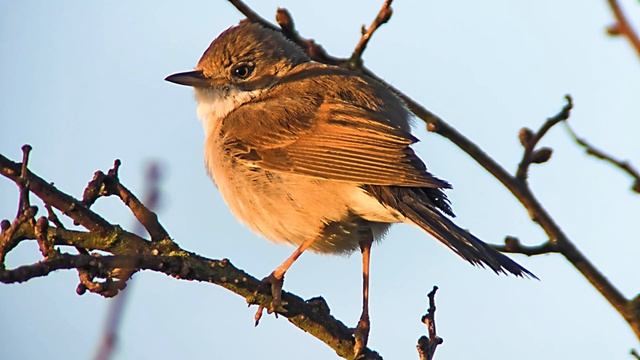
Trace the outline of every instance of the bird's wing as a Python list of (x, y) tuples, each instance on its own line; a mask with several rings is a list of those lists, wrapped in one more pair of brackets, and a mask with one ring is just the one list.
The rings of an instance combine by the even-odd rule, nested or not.
[(241, 106), (224, 119), (223, 131), (229, 154), (248, 165), (279, 172), (289, 172), (318, 178), (375, 185), (389, 185), (446, 188), (451, 187), (447, 182), (436, 178), (426, 171), (426, 167), (409, 146), (418, 140), (407, 132), (391, 124), (380, 112), (342, 101), (320, 97), (304, 99), (289, 97), (281, 97), (274, 101), (266, 100)]

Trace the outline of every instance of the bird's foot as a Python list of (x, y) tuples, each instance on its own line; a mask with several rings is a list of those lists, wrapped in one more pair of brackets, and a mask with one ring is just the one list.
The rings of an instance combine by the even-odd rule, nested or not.
[(257, 326), (262, 316), (264, 310), (266, 309), (268, 314), (275, 313), (276, 318), (278, 312), (282, 313), (287, 311), (284, 307), (287, 303), (282, 301), (282, 291), (284, 276), (277, 276), (274, 271), (268, 276), (261, 280), (261, 286), (258, 291), (263, 290), (265, 286), (270, 286), (271, 291), (272, 299), (269, 305), (267, 306), (260, 304), (254, 317), (255, 321), (255, 326)]
[(355, 341), (354, 348), (354, 358), (357, 359), (363, 352), (363, 351), (367, 346), (368, 339), (370, 327), (369, 317), (363, 314), (358, 323), (354, 331), (354, 337)]

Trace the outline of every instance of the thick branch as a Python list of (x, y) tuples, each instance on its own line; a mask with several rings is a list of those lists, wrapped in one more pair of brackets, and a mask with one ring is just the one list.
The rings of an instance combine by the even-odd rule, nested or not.
[[(54, 271), (62, 269), (86, 269), (99, 273), (120, 269), (132, 271), (140, 269), (161, 272), (179, 279), (201, 281), (219, 285), (243, 297), (251, 304), (267, 303), (271, 300), (269, 292), (261, 293), (261, 281), (232, 265), (227, 259), (215, 260), (202, 257), (196, 254), (181, 251), (173, 255), (127, 255), (107, 256), (75, 255), (65, 254), (30, 265), (22, 266), (12, 270), (0, 271), (0, 282), (7, 283), (23, 282), (33, 278), (45, 276)], [(305, 300), (291, 293), (283, 292), (283, 299), (287, 304), (287, 313), (279, 313), (296, 326), (323, 341), (337, 352), (340, 357), (351, 358), (353, 349), (353, 341), (352, 330), (331, 315), (327, 304), (320, 298)], [(368, 358), (373, 359), (378, 357), (372, 350), (367, 350)]]

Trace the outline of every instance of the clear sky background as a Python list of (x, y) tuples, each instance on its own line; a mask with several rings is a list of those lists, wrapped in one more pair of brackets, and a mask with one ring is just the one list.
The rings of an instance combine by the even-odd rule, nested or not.
[[(115, 158), (122, 159), (121, 180), (139, 195), (144, 191), (143, 171), (148, 161), (159, 161), (163, 169), (161, 219), (175, 240), (186, 249), (213, 258), (229, 258), (237, 266), (259, 277), (266, 275), (293, 250), (266, 242), (234, 220), (204, 171), (202, 150), (203, 132), (196, 118), (192, 90), (162, 81), (167, 74), (191, 69), (212, 39), (242, 18), (226, 1), (0, 1), (0, 153), (18, 160), (22, 143), (33, 145), (31, 170), (78, 197), (96, 169), (108, 170)], [(454, 125), (512, 171), (522, 155), (516, 132), (523, 126), (535, 128), (564, 105), (563, 95), (570, 92), (576, 101), (571, 123), (583, 137), (640, 166), (640, 61), (625, 40), (606, 37), (604, 29), (613, 19), (605, 1), (396, 1), (392, 20), (376, 33), (363, 58), (370, 69)], [(425, 234), (408, 226), (395, 226), (386, 240), (373, 249), (370, 346), (389, 359), (416, 359), (415, 341), (426, 332), (419, 319), (426, 309), (426, 292), (438, 284), (438, 331), (445, 341), (436, 354), (436, 359), (629, 359), (628, 350), (639, 344), (624, 321), (569, 263), (557, 255), (534, 257), (512, 256), (540, 277), (541, 281), (507, 278), (470, 266)], [(116, 359), (306, 358), (332, 359), (335, 352), (283, 320), (265, 317), (258, 328), (253, 327), (254, 308), (248, 309), (243, 299), (215, 285), (175, 280), (162, 274), (147, 272), (136, 275), (120, 336)], [(556, 127), (542, 143), (555, 149), (551, 162), (531, 169), (531, 184), (536, 194), (569, 236), (627, 297), (640, 292), (638, 221), (640, 196), (629, 192), (630, 180), (618, 171), (585, 155), (572, 143), (562, 127)], [(93, 356), (109, 301), (92, 294), (76, 296), (77, 273), (64, 270), (22, 285), (0, 285), (1, 359), (86, 359)], [(417, 122), (418, 152), (434, 173), (455, 186), (449, 193), (459, 224), (489, 242), (501, 242), (505, 235), (513, 235), (532, 245), (547, 240), (510, 194), (461, 151)], [(360, 24), (371, 22), (382, 1), (283, 1), (250, 1), (255, 10), (271, 20), (278, 5), (290, 9), (302, 34), (317, 39), (331, 54), (348, 56), (359, 36)], [(288, 273), (285, 288), (306, 298), (323, 295), (337, 318), (355, 326), (360, 310), (360, 256), (335, 257), (305, 254)], [(103, 199), (94, 207), (112, 221), (129, 227), (130, 213), (116, 199)], [(18, 194), (13, 183), (0, 178), (0, 217), (13, 218)], [(38, 260), (36, 244), (24, 243), (8, 257), (10, 267)], [(623, 1), (639, 29), (640, 13), (637, 1)]]

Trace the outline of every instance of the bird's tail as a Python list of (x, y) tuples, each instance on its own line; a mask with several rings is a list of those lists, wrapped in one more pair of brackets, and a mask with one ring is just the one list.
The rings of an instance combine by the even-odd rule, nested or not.
[(491, 247), (467, 231), (457, 226), (442, 212), (452, 215), (445, 196), (440, 189), (417, 188), (409, 187), (370, 186), (367, 190), (385, 205), (394, 208), (402, 214), (409, 220), (423, 229), (467, 261), (474, 265), (487, 266), (497, 273), (510, 273), (515, 275), (537, 278), (535, 275), (506, 256)]

